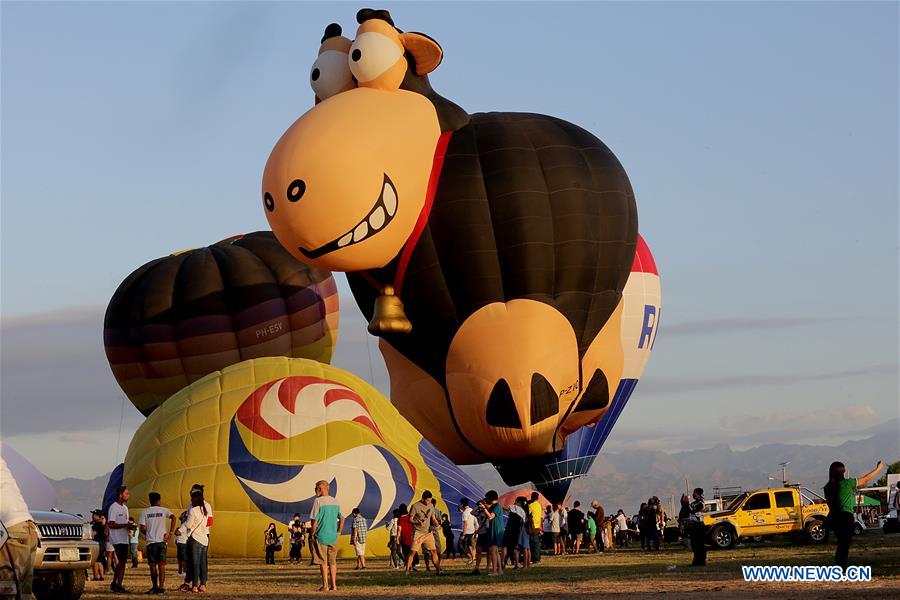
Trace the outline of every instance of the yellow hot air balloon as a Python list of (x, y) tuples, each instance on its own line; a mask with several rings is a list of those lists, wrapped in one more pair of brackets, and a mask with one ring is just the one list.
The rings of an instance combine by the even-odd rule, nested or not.
[[(345, 517), (357, 506), (369, 523), (369, 553), (387, 554), (387, 525), (396, 506), (417, 500), (426, 489), (434, 492), (439, 508), (458, 521), (457, 501), (462, 497), (478, 499), (484, 491), (419, 434), (377, 390), (349, 372), (313, 360), (270, 357), (244, 361), (209, 375), (176, 393), (149, 416), (134, 435), (125, 459), (124, 482), (131, 490), (131, 510), (138, 513), (148, 506), (147, 495), (154, 490), (162, 495), (162, 504), (175, 510), (187, 506), (191, 484), (205, 484), (205, 498), (212, 504), (214, 517), (210, 552), (219, 556), (261, 556), (263, 528), (274, 521), (279, 532), (287, 534), (285, 523), (297, 512), (307, 521), (313, 500), (315, 481), (327, 479)], [(339, 541), (340, 553), (351, 556), (349, 519)]]

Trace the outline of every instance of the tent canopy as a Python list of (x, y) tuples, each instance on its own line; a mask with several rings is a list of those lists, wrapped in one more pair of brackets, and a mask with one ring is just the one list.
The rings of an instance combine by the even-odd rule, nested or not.
[(877, 500), (868, 496), (862, 494), (858, 494), (856, 498), (856, 506), (873, 506), (877, 507), (880, 506), (880, 502)]

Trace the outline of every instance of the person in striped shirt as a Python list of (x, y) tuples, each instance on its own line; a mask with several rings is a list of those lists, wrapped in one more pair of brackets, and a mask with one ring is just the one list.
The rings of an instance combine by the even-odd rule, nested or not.
[(354, 547), (357, 560), (357, 564), (354, 570), (359, 570), (366, 569), (365, 555), (367, 532), (367, 523), (365, 518), (360, 513), (359, 507), (352, 509), (352, 515), (353, 519), (352, 524), (351, 541)]

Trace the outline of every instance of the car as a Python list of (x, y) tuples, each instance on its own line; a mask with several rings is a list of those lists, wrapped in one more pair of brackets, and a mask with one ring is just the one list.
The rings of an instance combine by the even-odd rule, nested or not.
[(38, 544), (34, 566), (33, 592), (38, 600), (78, 600), (84, 591), (87, 570), (91, 569), (99, 554), (99, 544), (91, 539), (91, 527), (79, 516), (57, 511), (31, 511), (38, 533)]
[(703, 515), (703, 521), (708, 533), (708, 542), (714, 549), (732, 549), (740, 538), (764, 537), (787, 533), (796, 541), (804, 541), (810, 543), (824, 543), (828, 537), (825, 523), (828, 513), (828, 507), (824, 499), (810, 490), (793, 485), (784, 487), (745, 492), (734, 498), (724, 510)]

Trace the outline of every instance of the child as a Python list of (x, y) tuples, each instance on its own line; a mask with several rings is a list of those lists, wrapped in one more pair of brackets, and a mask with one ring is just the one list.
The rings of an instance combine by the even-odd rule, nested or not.
[(587, 514), (587, 547), (589, 552), (596, 552), (597, 549), (596, 542), (597, 527), (595, 519), (595, 513), (590, 510)]
[(129, 517), (128, 522), (129, 553), (132, 561), (131, 568), (137, 568), (138, 564), (139, 529), (132, 517)]
[(182, 576), (185, 574), (186, 548), (188, 537), (184, 524), (187, 519), (187, 512), (182, 512), (179, 518), (179, 526), (175, 531), (175, 539), (177, 551), (178, 569), (178, 575)]

